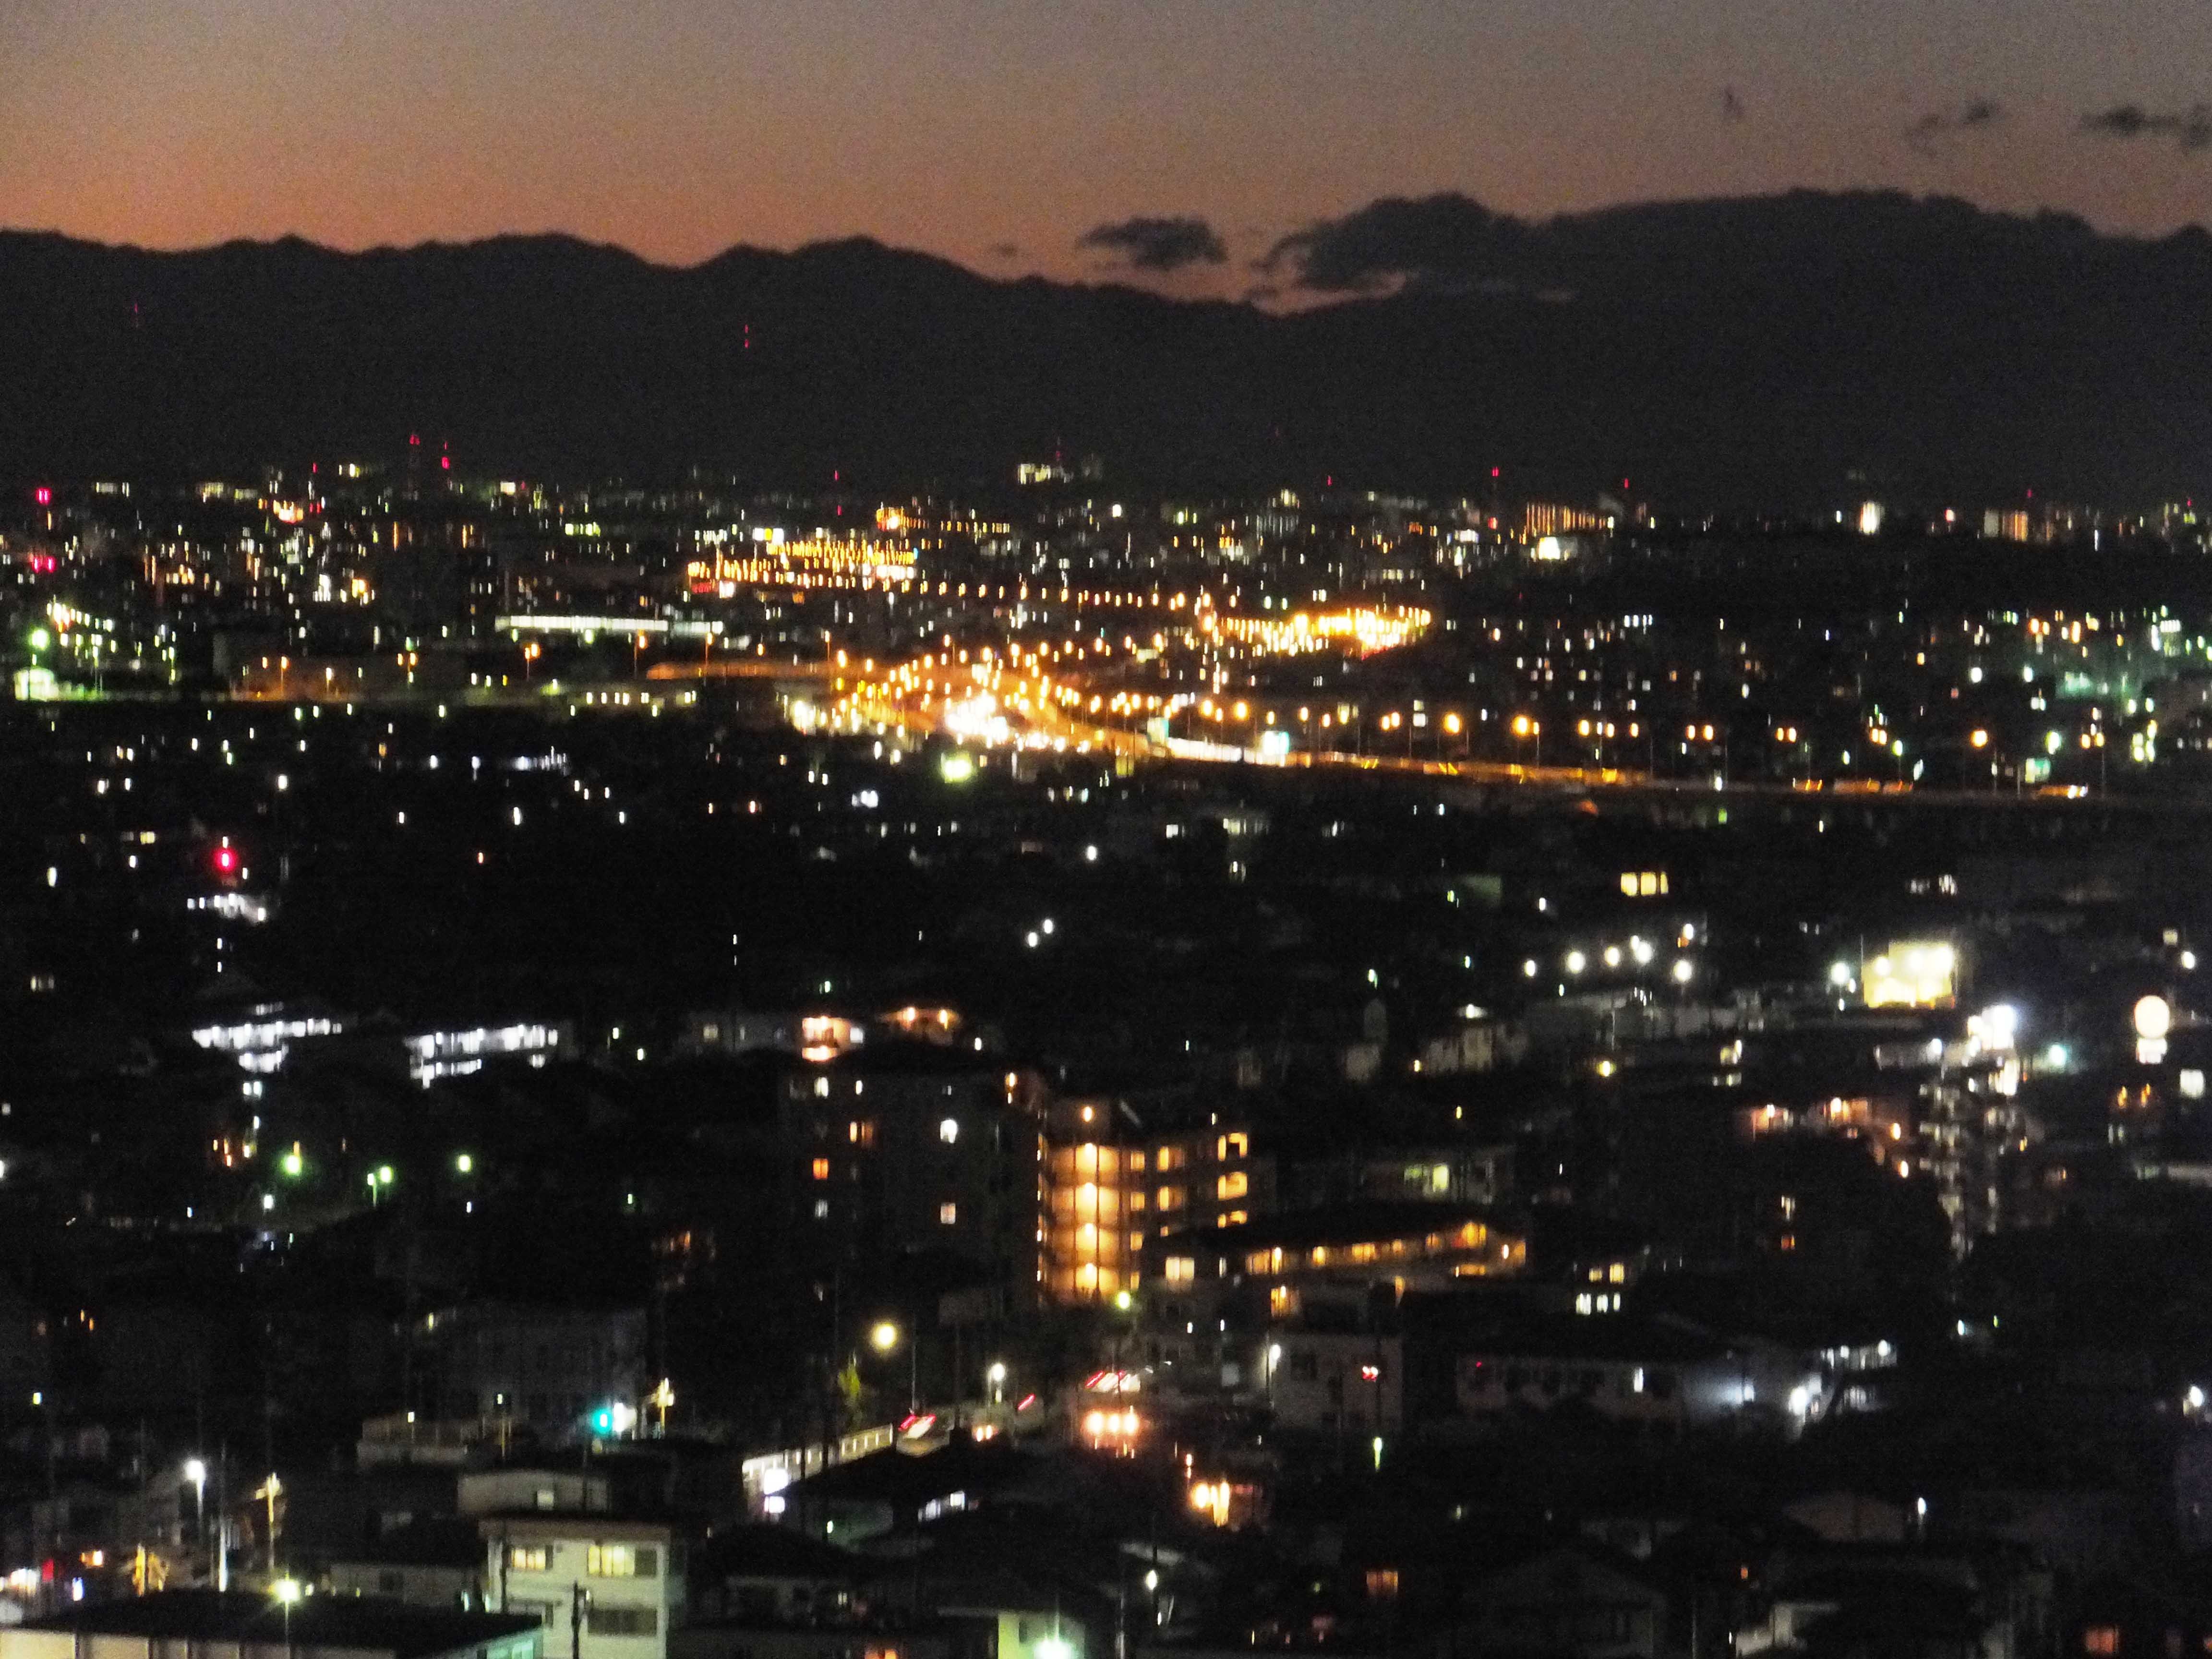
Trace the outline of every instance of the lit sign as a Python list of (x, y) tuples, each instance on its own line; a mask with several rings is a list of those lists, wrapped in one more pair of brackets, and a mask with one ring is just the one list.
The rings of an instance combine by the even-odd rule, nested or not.
[(1868, 964), (1864, 976), (1864, 1001), (1869, 1007), (1900, 1006), (1948, 1006), (1955, 996), (1956, 952), (1951, 945), (1938, 941), (1897, 941)]

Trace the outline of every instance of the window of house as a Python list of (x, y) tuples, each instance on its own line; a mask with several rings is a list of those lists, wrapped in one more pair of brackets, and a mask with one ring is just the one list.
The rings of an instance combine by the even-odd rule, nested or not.
[(811, 1161), (811, 1170), (812, 1178), (817, 1181), (829, 1181), (831, 1176), (831, 1166), (830, 1160), (827, 1158), (816, 1158)]
[(547, 1546), (511, 1546), (507, 1552), (507, 1565), (511, 1571), (544, 1572), (550, 1570), (550, 1550)]
[(1183, 1160), (1179, 1150), (1171, 1146), (1162, 1146), (1158, 1150), (1155, 1164), (1156, 1170), (1161, 1173), (1168, 1172), (1180, 1166)]
[(2084, 1653), (2105, 1659), (2112, 1659), (2121, 1652), (2120, 1632), (2116, 1626), (2098, 1626), (2085, 1628), (2082, 1636), (2082, 1646)]
[(1391, 1567), (1367, 1569), (1364, 1575), (1366, 1592), (1370, 1600), (1386, 1600), (1395, 1598), (1399, 1593), (1400, 1577), (1398, 1570)]
[(1158, 1189), (1155, 1194), (1158, 1209), (1164, 1211), (1173, 1211), (1183, 1207), (1185, 1194), (1182, 1188), (1164, 1186)]
[(1217, 1160), (1225, 1162), (1245, 1158), (1249, 1154), (1249, 1135), (1243, 1132), (1234, 1132), (1219, 1136), (1217, 1145)]
[(939, 1125), (939, 1139), (945, 1145), (957, 1144), (960, 1127), (957, 1119), (946, 1116)]
[(957, 1205), (953, 1202), (945, 1202), (939, 1205), (938, 1215), (940, 1224), (950, 1226), (957, 1224)]
[(588, 1547), (586, 1576), (606, 1577), (654, 1577), (658, 1576), (658, 1552), (654, 1548), (623, 1543), (595, 1543)]
[(659, 1632), (658, 1609), (651, 1607), (602, 1606), (595, 1604), (588, 1609), (586, 1626), (590, 1634), (605, 1637), (655, 1637)]
[(1231, 1200), (1244, 1198), (1249, 1190), (1248, 1176), (1241, 1170), (1222, 1175), (1217, 1181), (1217, 1199), (1220, 1200)]
[(1194, 1259), (1188, 1256), (1171, 1256), (1167, 1259), (1164, 1271), (1167, 1280), (1171, 1284), (1189, 1284), (1194, 1278)]

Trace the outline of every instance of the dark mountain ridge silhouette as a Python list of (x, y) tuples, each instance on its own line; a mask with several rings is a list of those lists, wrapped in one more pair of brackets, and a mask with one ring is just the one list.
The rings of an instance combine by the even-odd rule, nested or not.
[(188, 476), (318, 459), (395, 459), (410, 431), (448, 444), (465, 472), (674, 481), (696, 466), (762, 484), (826, 485), (833, 468), (863, 489), (1004, 482), (1017, 459), (1097, 453), (1116, 482), (1190, 490), (1310, 483), (1474, 491), (1502, 465), (1509, 490), (1589, 495), (1632, 477), (1635, 494), (1680, 507), (1782, 507), (1879, 496), (1966, 504), (2039, 495), (2136, 505), (2191, 491), (2212, 458), (2212, 238), (2195, 228), (2155, 240), (2105, 235), (2063, 216), (2006, 216), (1938, 198), (1797, 192), (1776, 197), (1629, 206), (1534, 223), (1490, 215), (1461, 198), (1380, 204), (1285, 241), (1264, 279), (1316, 304), (1289, 311), (1168, 299), (1127, 287), (988, 279), (947, 261), (855, 238), (779, 252), (740, 246), (688, 269), (557, 235), (342, 253), (294, 239), (171, 253), (0, 232), (0, 476)]

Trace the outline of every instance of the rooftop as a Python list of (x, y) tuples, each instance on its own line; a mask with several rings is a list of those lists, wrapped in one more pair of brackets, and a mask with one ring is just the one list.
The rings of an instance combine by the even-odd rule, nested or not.
[(1423, 1237), (1434, 1232), (1450, 1232), (1472, 1222), (1493, 1224), (1493, 1212), (1486, 1207), (1459, 1204), (1373, 1201), (1265, 1217), (1237, 1226), (1186, 1229), (1164, 1241), (1163, 1249), (1195, 1248), (1234, 1256), (1254, 1250), (1275, 1248), (1305, 1249)]
[[(423, 1609), (377, 1599), (312, 1595), (290, 1606), (289, 1638), (296, 1645), (382, 1651), (399, 1659), (418, 1659), (528, 1634), (541, 1627), (536, 1617)], [(269, 1643), (284, 1638), (289, 1626), (283, 1607), (267, 1595), (202, 1590), (184, 1590), (83, 1606), (27, 1624), (23, 1628), (186, 1642)]]

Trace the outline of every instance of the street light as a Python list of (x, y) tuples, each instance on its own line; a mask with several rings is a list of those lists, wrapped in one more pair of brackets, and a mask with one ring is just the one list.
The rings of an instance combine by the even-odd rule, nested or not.
[(992, 1391), (992, 1403), (995, 1405), (1003, 1403), (1005, 1384), (1008, 1376), (1008, 1369), (1004, 1362), (994, 1362), (987, 1370), (987, 1380)]
[(196, 1527), (204, 1529), (204, 1490), (208, 1475), (208, 1468), (204, 1460), (195, 1457), (186, 1461), (183, 1467), (184, 1478), (194, 1486), (196, 1504)]
[(288, 1659), (293, 1653), (291, 1624), (293, 1607), (302, 1598), (303, 1588), (299, 1580), (288, 1577), (275, 1581), (270, 1586), (271, 1594), (281, 1609), (284, 1641)]
[[(889, 1320), (882, 1320), (874, 1324), (870, 1330), (869, 1338), (872, 1346), (881, 1354), (888, 1355), (898, 1346), (902, 1337), (899, 1325)], [(908, 1340), (908, 1348), (909, 1358), (909, 1416), (919, 1412), (918, 1365), (918, 1341)]]

